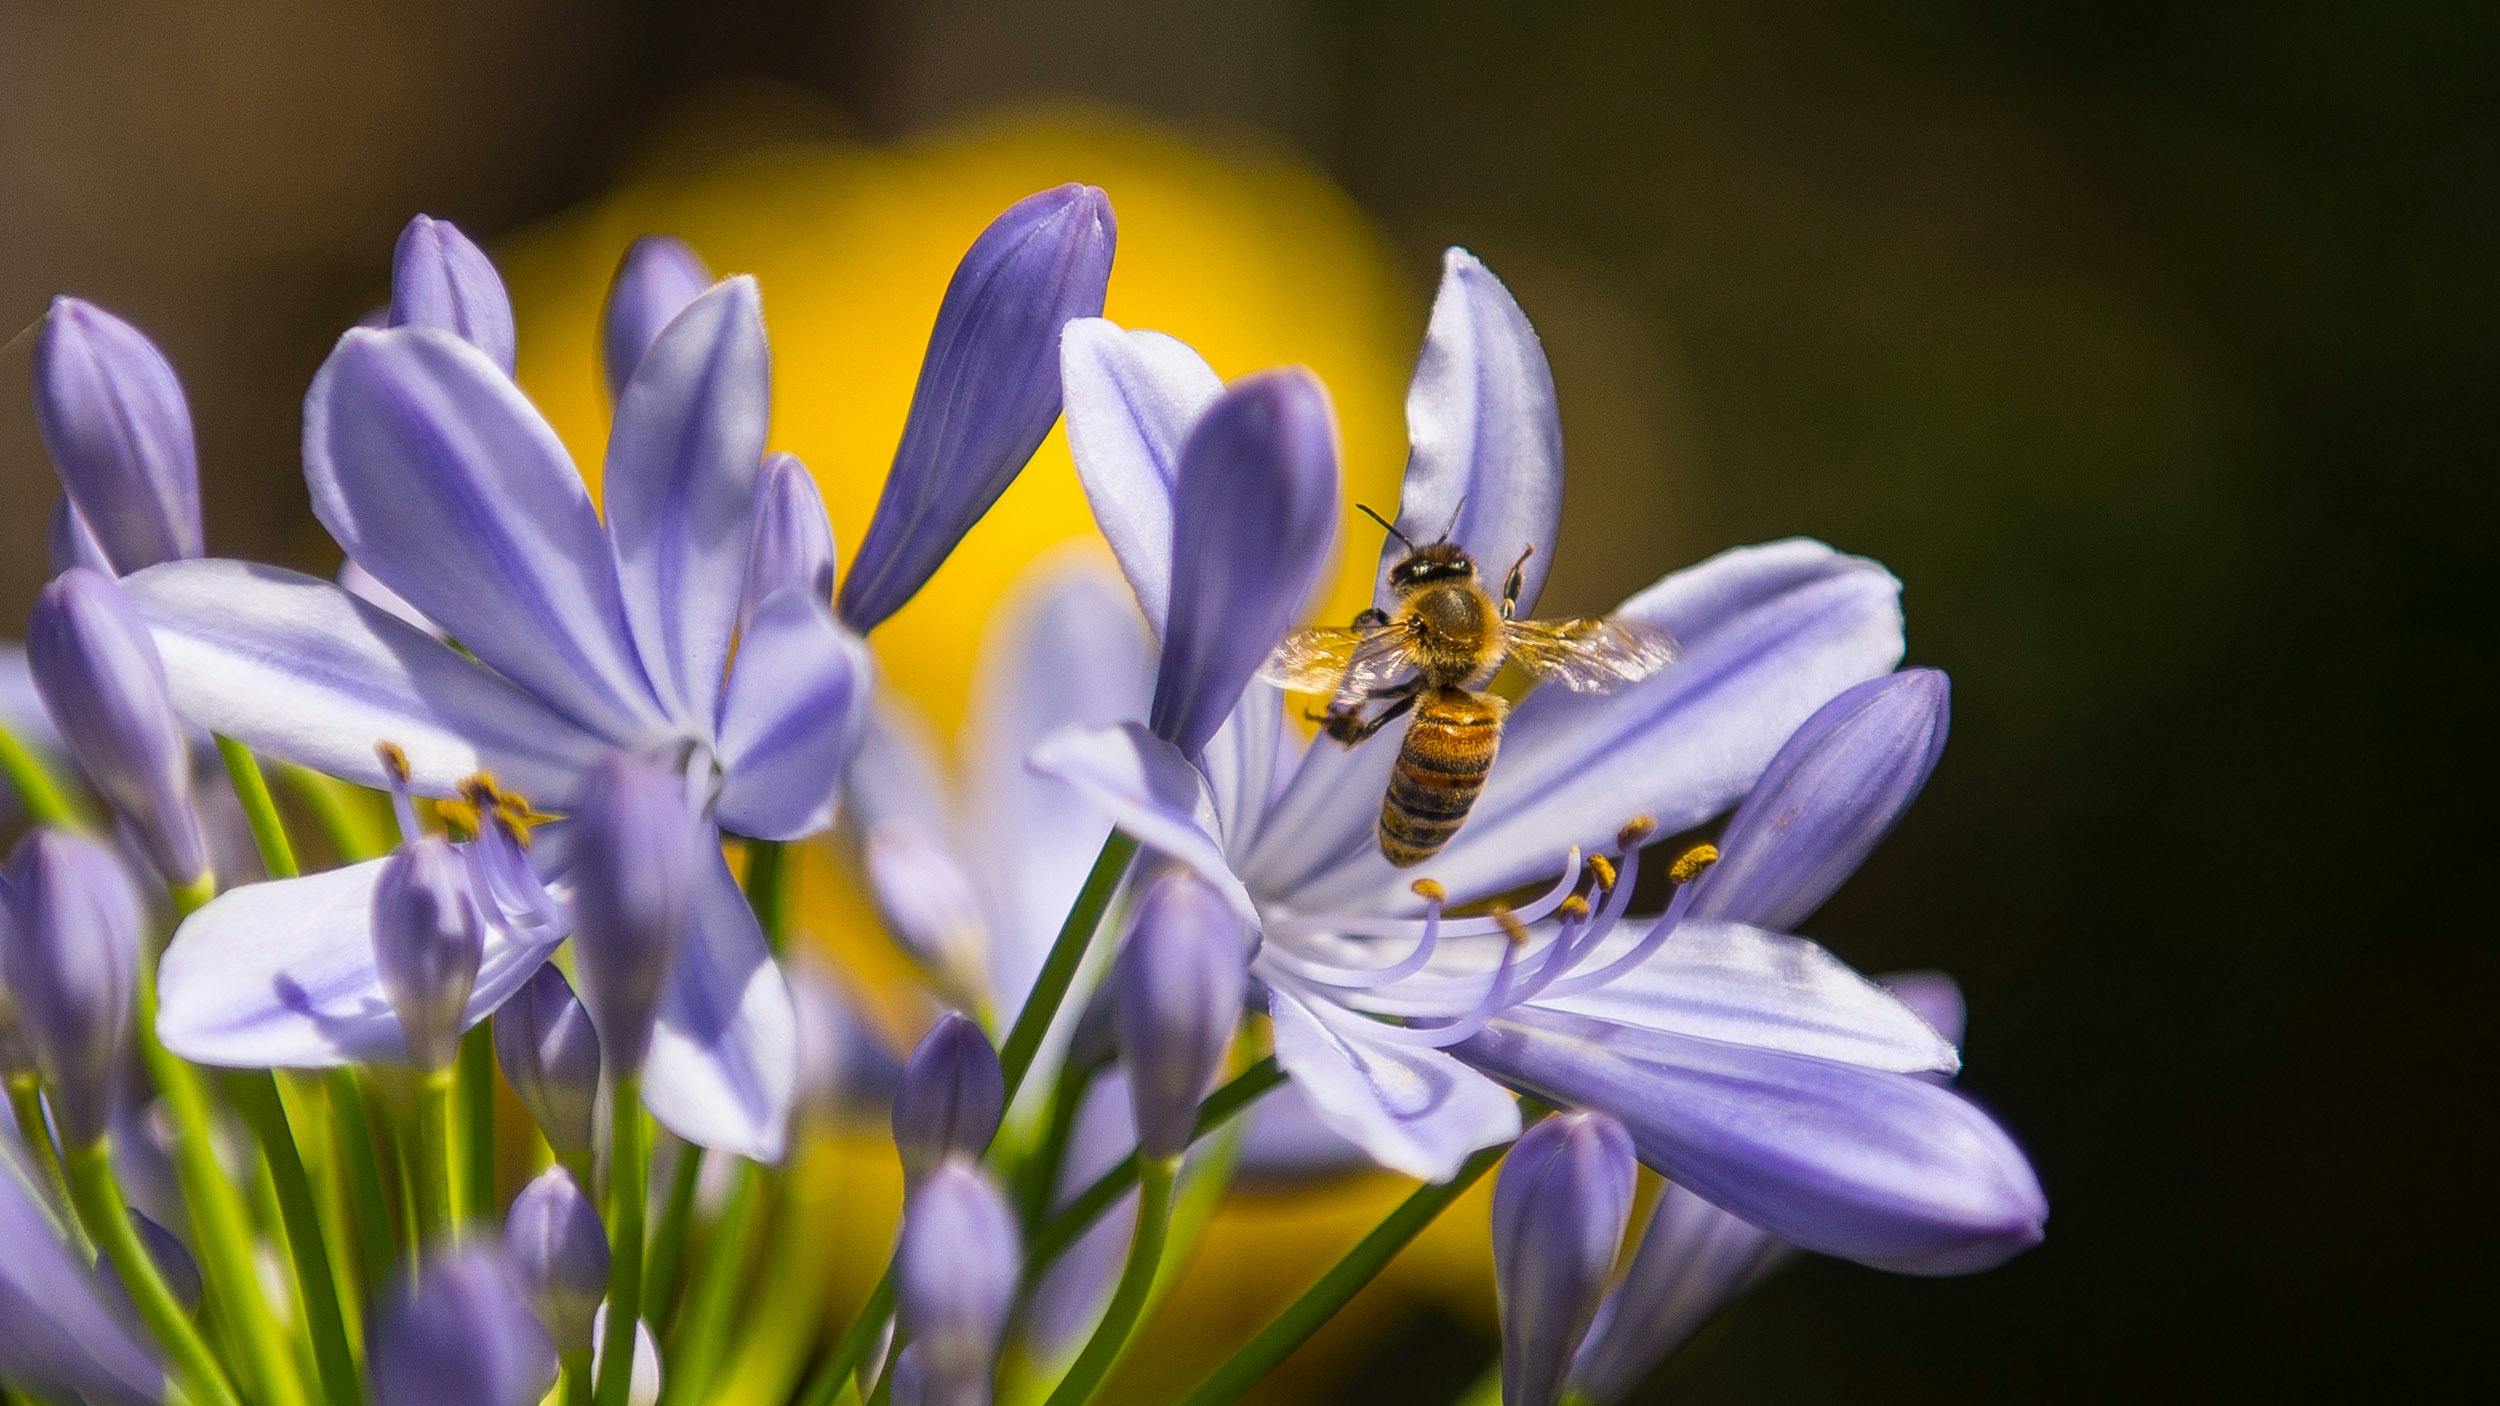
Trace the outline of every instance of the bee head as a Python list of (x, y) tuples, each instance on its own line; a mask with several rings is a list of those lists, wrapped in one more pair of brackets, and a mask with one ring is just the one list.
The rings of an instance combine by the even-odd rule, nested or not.
[(1428, 544), (1414, 549), (1392, 566), (1388, 578), (1391, 589), (1404, 593), (1437, 583), (1470, 580), (1475, 576), (1475, 564), (1467, 552), (1456, 544), (1444, 541)]

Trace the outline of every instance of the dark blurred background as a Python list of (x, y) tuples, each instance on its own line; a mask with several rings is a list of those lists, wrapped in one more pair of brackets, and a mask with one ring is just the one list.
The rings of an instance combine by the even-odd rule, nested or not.
[[(2500, 9), (2480, 3), (2215, 5), (1364, 3), (902, 0), (865, 6), (489, 0), (398, 6), (258, 0), (207, 7), (0, 4), (0, 318), (13, 330), (67, 288), (138, 317), (182, 367), (202, 427), (215, 548), (326, 566), (295, 475), (299, 393), (336, 327), (373, 297), (392, 232), (422, 208), (490, 238), (598, 194), (639, 158), (662, 116), (739, 91), (741, 119), (884, 139), (1029, 98), (1101, 99), (1210, 135), (1251, 131), (1303, 151), (1379, 221), (1422, 301), (1438, 246), (1462, 240), (1503, 272), (1546, 335), (1574, 456), (1556, 608), (1596, 608), (1716, 545), (1805, 531), (1882, 558), (1907, 580), (1913, 657), (1956, 678), (1956, 739), (1927, 803), (1814, 930), (1862, 967), (1946, 966), (1967, 984), (1972, 1011), (1968, 1082), (2033, 1148), (2056, 1208), (2047, 1245), (1994, 1275), (1931, 1283), (1814, 1262), (1761, 1291), (1670, 1369), (1659, 1400), (2162, 1399), (2429, 1386), (2482, 1353), (2493, 1245), (2495, 962), (2482, 884), (2493, 659), (2493, 160)], [(1488, 1351), (1472, 1327), (1419, 1306), (1342, 1402), (1447, 1400)], [(23, 619), (51, 486), (16, 389), (0, 427), (8, 533), (0, 616)]]

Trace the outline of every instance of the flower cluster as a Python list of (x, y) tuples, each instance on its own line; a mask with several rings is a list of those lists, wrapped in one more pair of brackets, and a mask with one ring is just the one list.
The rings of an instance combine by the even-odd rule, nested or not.
[[(0, 1055), (16, 1129), (0, 1142), (0, 1382), (87, 1401), (589, 1403), (732, 1400), (728, 1365), (789, 1154), (830, 1119), (885, 1113), (907, 1191), (888, 1274), (777, 1380), (733, 1399), (989, 1403), (1005, 1378), (1058, 1406), (1096, 1397), (1204, 1218), (1230, 1187), (1389, 1169), (1423, 1185), (1189, 1399), (1234, 1400), (1498, 1161), (1491, 1226), (1505, 1402), (1616, 1401), (1696, 1327), (1795, 1248), (1921, 1275), (1986, 1270), (2039, 1240), (2047, 1208), (2027, 1161), (2000, 1126), (1954, 1090), (1959, 997), (1934, 974), (1867, 980), (1794, 931), (1849, 877), (1919, 794), (1946, 738), (1944, 677), (1906, 669), (1897, 582), (1878, 565), (1802, 539), (1733, 551), (1660, 579), (1613, 618), (1679, 644), (1674, 665), (1610, 690), (1483, 693), (1500, 755), (1455, 838), (1417, 872), (1393, 868), (1374, 839), (1403, 740), (1308, 738), (1262, 669), (1305, 615), (1344, 523), (1331, 401), (1305, 371), (1222, 379), (1181, 341), (1102, 320), (1115, 237), (1104, 193), (1070, 185), (1019, 202), (978, 236), (946, 289), (890, 475), (845, 571), (807, 467), (772, 451), (765, 291), (661, 237), (625, 251), (598, 348), (615, 404), (598, 499), (513, 377), (518, 329), (494, 263), (452, 225), (419, 217), (398, 242), (387, 314), (343, 334), (304, 397), (304, 472), (315, 513), (345, 555), (335, 580), (206, 555), (192, 425), (173, 369), (133, 326), (74, 298), (56, 301), (35, 347), (38, 421), (64, 488), (0, 761), (29, 825), (0, 874)], [(1451, 252), (1407, 402), (1412, 452), (1370, 623), (1400, 611), (1416, 543), (1510, 572), (1502, 619), (1533, 609), (1557, 546), (1563, 458), (1555, 391), (1534, 329), (1484, 265)], [(872, 640), (1007, 488), (1062, 414), (1107, 552), (1045, 561), (994, 622), (955, 779), (906, 702), (877, 689)], [(886, 1057), (832, 969), (790, 939), (791, 846), (824, 845), (857, 875), (935, 1017), (907, 1060)], [(1666, 1181), (1620, 1275), (1643, 1167)], [(529, 1115), (497, 1124), (500, 1085)]]

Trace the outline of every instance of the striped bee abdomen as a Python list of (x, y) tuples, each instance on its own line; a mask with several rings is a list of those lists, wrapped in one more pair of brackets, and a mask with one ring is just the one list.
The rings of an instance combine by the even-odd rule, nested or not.
[(1383, 855), (1398, 868), (1418, 865), (1439, 851), (1458, 830), (1481, 790), (1497, 751), (1507, 704), (1497, 696), (1452, 688), (1434, 688), (1421, 694), (1390, 780), (1379, 818), (1379, 842)]

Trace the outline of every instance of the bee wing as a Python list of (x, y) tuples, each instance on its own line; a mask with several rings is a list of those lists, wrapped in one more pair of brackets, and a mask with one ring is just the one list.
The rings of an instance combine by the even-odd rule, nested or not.
[(1409, 667), (1410, 631), (1395, 624), (1366, 627), (1309, 627), (1290, 632), (1261, 668), (1259, 678), (1292, 692), (1362, 695), (1392, 686)]
[(1574, 692), (1600, 692), (1644, 679), (1672, 663), (1679, 653), (1675, 640), (1662, 629), (1638, 620), (1586, 617), (1543, 621), (1515, 621), (1508, 624), (1508, 659), (1538, 678), (1555, 680)]

